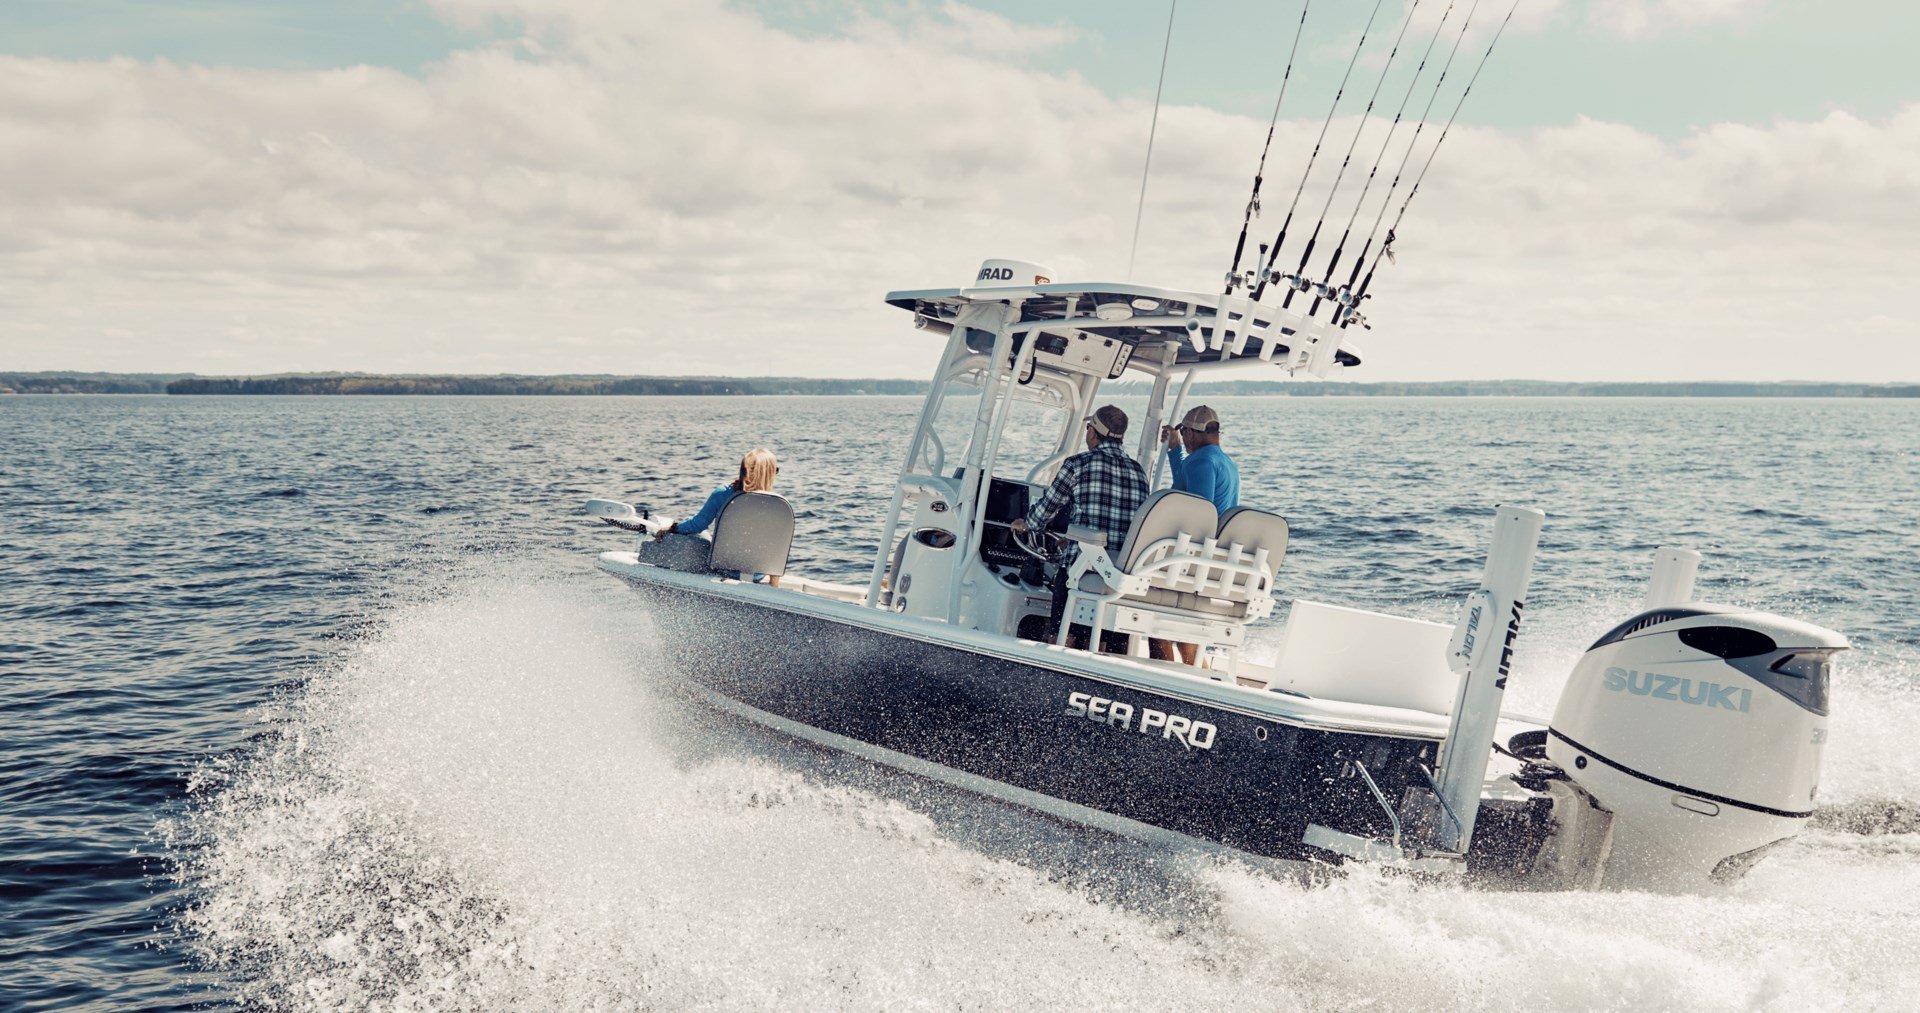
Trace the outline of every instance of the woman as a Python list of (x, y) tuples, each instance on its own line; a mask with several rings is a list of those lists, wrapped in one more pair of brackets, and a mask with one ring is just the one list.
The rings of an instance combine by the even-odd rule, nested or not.
[(777, 459), (771, 450), (763, 447), (752, 450), (741, 461), (738, 478), (732, 483), (716, 489), (711, 493), (698, 513), (685, 521), (677, 522), (661, 530), (655, 537), (659, 538), (670, 532), (694, 536), (703, 532), (715, 522), (726, 505), (734, 498), (742, 493), (771, 492), (778, 470)]

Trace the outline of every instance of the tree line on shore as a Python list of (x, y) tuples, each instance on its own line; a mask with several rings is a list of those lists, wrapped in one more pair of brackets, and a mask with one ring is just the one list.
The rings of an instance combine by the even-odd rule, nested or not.
[(194, 377), (173, 380), (164, 386), (167, 394), (318, 395), (664, 395), (919, 394), (927, 389), (924, 381), (875, 379), (563, 376), (382, 376), (356, 375), (304, 375), (230, 378)]
[[(457, 375), (294, 374), (246, 377), (211, 377), (188, 374), (130, 374), (59, 372), (0, 372), (0, 393), (230, 395), (630, 395), (653, 396), (704, 395), (924, 395), (928, 385), (924, 380), (706, 377)], [(1920, 397), (1920, 385), (1810, 382), (1570, 382), (1510, 380), (1475, 381), (1363, 382), (1219, 380), (1198, 383), (1197, 390), (1209, 396), (1654, 396), (1683, 397)], [(1145, 384), (1130, 383), (1108, 389), (1117, 396), (1145, 393)]]

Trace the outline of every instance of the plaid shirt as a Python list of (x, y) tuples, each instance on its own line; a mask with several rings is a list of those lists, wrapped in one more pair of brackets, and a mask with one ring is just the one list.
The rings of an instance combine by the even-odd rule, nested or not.
[[(1117, 552), (1126, 538), (1135, 513), (1148, 494), (1148, 480), (1142, 467), (1126, 453), (1119, 441), (1106, 441), (1088, 451), (1068, 458), (1045, 493), (1031, 508), (1026, 518), (1029, 528), (1037, 532), (1046, 530), (1049, 523), (1063, 510), (1068, 510), (1068, 524), (1094, 528), (1105, 534), (1109, 551)], [(1070, 561), (1078, 552), (1070, 542), (1059, 558)]]

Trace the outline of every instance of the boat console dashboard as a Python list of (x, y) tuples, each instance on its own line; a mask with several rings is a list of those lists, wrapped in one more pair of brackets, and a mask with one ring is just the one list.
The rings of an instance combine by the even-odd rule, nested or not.
[[(1039, 585), (1045, 582), (1041, 561), (1018, 545), (1010, 526), (1012, 522), (1027, 515), (1037, 488), (1024, 482), (993, 477), (990, 483), (986, 499), (980, 558), (994, 573), (1017, 578), (1022, 583)], [(1064, 528), (1065, 517), (1060, 517), (1057, 522)]]

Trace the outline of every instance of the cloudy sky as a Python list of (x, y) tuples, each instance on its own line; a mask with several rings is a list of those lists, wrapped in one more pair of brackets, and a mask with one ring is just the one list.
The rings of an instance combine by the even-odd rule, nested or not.
[[(1166, 12), (1164, 3), (625, 0), (8, 0), (0, 5), (0, 368), (243, 373), (318, 370), (920, 376), (934, 348), (880, 299), (886, 290), (961, 285), (987, 256), (1040, 260), (1068, 279), (1124, 279)], [(1365, 378), (1748, 379), (1919, 380), (1920, 82), (1909, 48), (1920, 35), (1920, 7), (1888, 0), (1524, 0), (1399, 229), (1398, 258), (1375, 278)], [(1224, 271), (1300, 8), (1295, 1), (1182, 0), (1176, 19), (1135, 280), (1211, 290)], [(1418, 167), (1510, 0), (1385, 0), (1300, 205), (1312, 221), (1349, 145), (1355, 151), (1327, 229), (1366, 232), (1468, 9), (1474, 22), (1412, 161)], [(1278, 228), (1372, 3), (1320, 0), (1311, 10), (1268, 166), (1263, 239)], [(1387, 166), (1356, 215), (1360, 186), (1384, 145)], [(1410, 77), (1437, 28), (1439, 43), (1420, 80)], [(1384, 66), (1374, 117), (1355, 133)], [(1407, 94), (1407, 122), (1388, 129)]]

